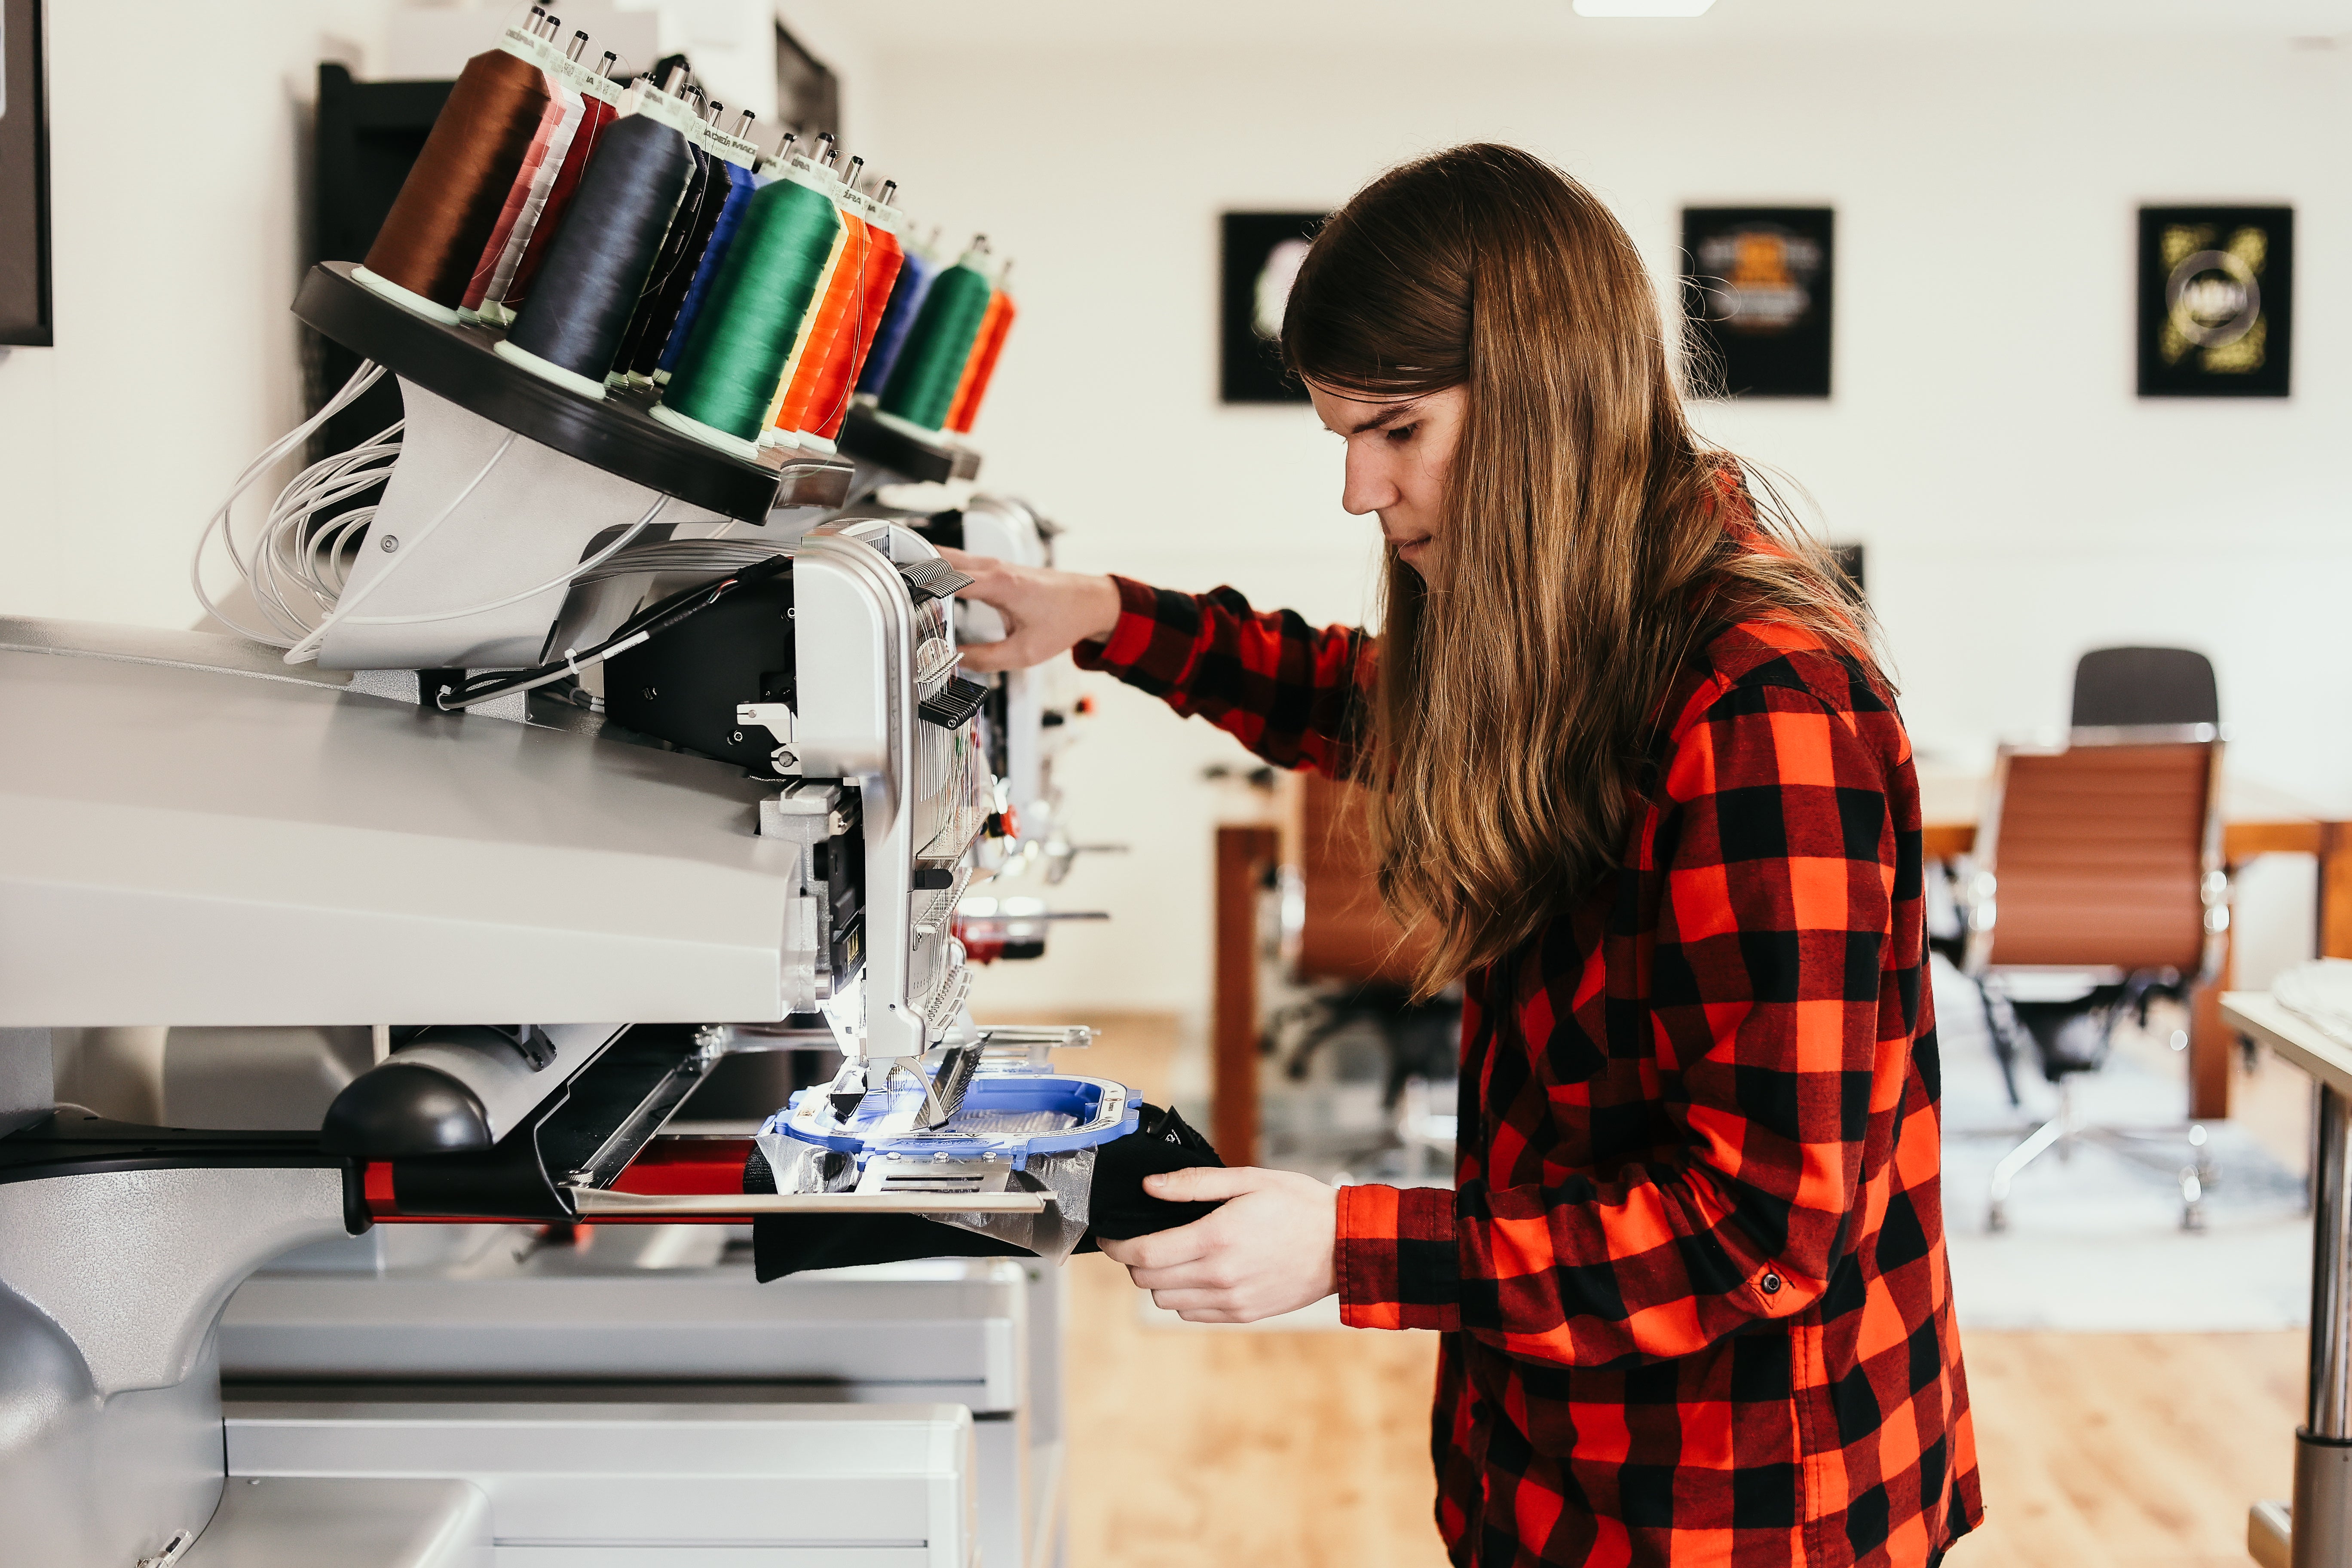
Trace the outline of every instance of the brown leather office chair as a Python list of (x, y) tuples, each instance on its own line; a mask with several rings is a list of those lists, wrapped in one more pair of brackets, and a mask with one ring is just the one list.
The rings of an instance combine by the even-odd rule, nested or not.
[(2203, 1189), (2215, 1176), (2201, 1125), (2140, 1131), (2085, 1125), (2075, 1108), (2072, 1079), (2104, 1061), (2116, 1023), (2158, 987), (2194, 988), (2218, 976), (2229, 917), (2220, 808), (2221, 741), (2215, 725), (2076, 728), (2061, 747), (2002, 746), (1961, 900), (1968, 925), (1962, 971), (1979, 984), (1997, 1045), (2012, 1056), (2024, 1037), (2060, 1097), (2059, 1111), (1999, 1162), (1989, 1191), (1990, 1227), (2002, 1229), (2012, 1179), (2042, 1152), (2086, 1139), (2179, 1173), (2186, 1228), (2201, 1226)]

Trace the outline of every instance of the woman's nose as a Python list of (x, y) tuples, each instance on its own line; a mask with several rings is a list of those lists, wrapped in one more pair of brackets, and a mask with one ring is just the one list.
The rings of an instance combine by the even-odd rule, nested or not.
[(1395, 504), (1400, 493), (1379, 454), (1361, 451), (1351, 443), (1346, 461), (1342, 498), (1343, 510), (1353, 515), (1366, 515)]

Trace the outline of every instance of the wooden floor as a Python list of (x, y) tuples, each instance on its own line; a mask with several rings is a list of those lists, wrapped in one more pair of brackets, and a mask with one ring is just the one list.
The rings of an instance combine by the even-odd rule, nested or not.
[[(1434, 1337), (1412, 1333), (1167, 1329), (1144, 1325), (1122, 1269), (1095, 1255), (1072, 1261), (1070, 1568), (1436, 1568), (1444, 1561), (1429, 1518), (1432, 1489), (1426, 1440)], [(2303, 1394), (2303, 1335), (2084, 1335), (1978, 1333), (1965, 1342), (1989, 1516), (1986, 1527), (1950, 1555), (1955, 1568), (2243, 1568), (2246, 1507), (2258, 1497), (2284, 1498)], [(1175, 1031), (1164, 1017), (1111, 1018), (1087, 1069), (1161, 1093)]]

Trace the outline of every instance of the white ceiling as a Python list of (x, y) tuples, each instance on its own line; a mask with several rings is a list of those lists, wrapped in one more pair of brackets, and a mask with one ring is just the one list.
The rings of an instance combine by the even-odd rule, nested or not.
[[(1353, 50), (1443, 45), (1661, 45), (1834, 37), (2014, 38), (2085, 34), (2137, 37), (2214, 36), (2286, 40), (2329, 37), (2352, 52), (2352, 0), (1718, 0), (1707, 15), (1696, 19), (1605, 19), (1578, 17), (1565, 0), (833, 0), (826, 24), (878, 48), (1110, 46), (1253, 49), (1321, 45)], [(805, 7), (797, 0), (782, 0), (785, 16)]]

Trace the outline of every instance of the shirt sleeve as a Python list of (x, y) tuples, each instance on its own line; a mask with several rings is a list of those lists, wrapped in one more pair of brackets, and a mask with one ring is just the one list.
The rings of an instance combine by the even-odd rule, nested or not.
[[(1868, 1148), (1888, 1148), (1911, 1048), (1887, 961), (1898, 850), (1884, 760), (1841, 714), (1800, 688), (1734, 687), (1713, 702), (1669, 758), (1654, 867), (1662, 885), (1648, 1021), (1664, 1108), (1680, 1136), (1671, 1155), (1549, 1185), (1490, 1186), (1474, 1161), (1459, 1191), (1349, 1187), (1340, 1194), (1337, 1263), (1343, 1319), (1358, 1327), (1464, 1329), (1515, 1355), (1573, 1366), (1691, 1354), (1752, 1321), (1800, 1313), (1822, 1298), (1838, 1266), (1874, 1220), (1854, 1215)], [(1520, 1017), (1569, 1027), (1575, 973), (1551, 975)], [(1526, 1145), (1532, 1131), (1490, 1126), (1487, 1146)]]
[(1257, 613), (1230, 586), (1195, 596), (1114, 576), (1123, 605), (1118, 622), (1107, 640), (1077, 644), (1072, 654), (1080, 668), (1108, 672), (1124, 682), (1162, 699), (1180, 714), (1204, 717), (1265, 761), (1288, 768), (1312, 768), (1333, 777), (1348, 777), (1356, 761), (1377, 642), (1362, 629), (1336, 626), (1317, 629), (1293, 612)]

